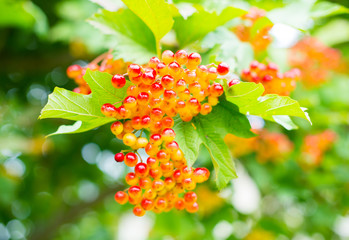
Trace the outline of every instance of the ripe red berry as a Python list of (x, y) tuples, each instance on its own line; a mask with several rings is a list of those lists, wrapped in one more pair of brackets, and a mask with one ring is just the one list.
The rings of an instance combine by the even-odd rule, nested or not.
[(125, 180), (127, 184), (132, 186), (133, 185), (137, 185), (139, 183), (139, 179), (135, 174), (134, 172), (131, 172), (127, 174), (126, 173)]
[(154, 205), (154, 202), (152, 200), (148, 199), (143, 199), (141, 202), (141, 206), (144, 210), (148, 211), (152, 209)]
[(117, 114), (117, 109), (114, 105), (107, 103), (102, 105), (101, 110), (102, 114), (108, 117), (115, 117)]
[(142, 82), (147, 85), (151, 85), (155, 80), (156, 76), (157, 75), (155, 70), (151, 68), (147, 68), (142, 75)]
[(173, 129), (169, 128), (165, 128), (162, 132), (162, 135), (161, 133), (163, 141), (167, 143), (168, 142), (170, 142), (174, 140), (176, 135)]
[(166, 118), (163, 118), (161, 122), (162, 122), (162, 124), (163, 128), (172, 128), (174, 126), (174, 122), (173, 118), (169, 117), (164, 117)]
[(216, 97), (218, 97), (222, 95), (224, 91), (223, 86), (221, 84), (217, 83), (213, 83), (211, 86), (210, 90), (211, 96)]
[(135, 206), (133, 210), (134, 215), (139, 217), (144, 216), (146, 212), (145, 211), (141, 206)]
[(139, 186), (143, 189), (147, 189), (151, 188), (152, 184), (152, 180), (148, 177), (144, 177), (146, 178), (140, 178), (139, 181)]
[(123, 153), (119, 152), (121, 153), (116, 153), (114, 157), (115, 161), (119, 162), (123, 162), (125, 157)]
[(161, 136), (160, 134), (154, 134), (152, 135), (151, 135), (149, 140), (151, 144), (156, 145), (154, 146), (158, 146), (161, 145), (162, 141)]
[(135, 167), (135, 174), (139, 177), (144, 177), (148, 175), (149, 169), (147, 165), (148, 164), (142, 163), (138, 163)]
[(111, 126), (111, 130), (113, 134), (117, 136), (118, 135), (122, 133), (123, 131), (123, 124), (121, 122), (117, 121), (118, 122), (114, 122)]
[(140, 187), (138, 186), (132, 186), (128, 189), (128, 193), (131, 198), (136, 199), (140, 198), (142, 193), (142, 191)]
[(167, 202), (165, 198), (161, 197), (160, 197), (158, 198), (157, 199), (155, 204), (156, 208), (157, 208), (161, 210), (164, 210), (167, 206)]
[(223, 62), (219, 64), (217, 68), (217, 71), (219, 75), (225, 75), (229, 73), (229, 68), (228, 64), (227, 64)]
[(126, 82), (126, 80), (124, 76), (119, 74), (117, 74), (113, 76), (111, 80), (112, 84), (115, 88), (121, 88), (125, 86)]
[(186, 51), (184, 50), (179, 50), (175, 53), (174, 57), (176, 62), (180, 65), (185, 65), (188, 61), (188, 55)]
[(141, 67), (139, 65), (135, 64), (131, 64), (128, 66), (128, 70), (127, 71), (129, 76), (132, 77), (136, 77), (140, 75), (141, 71)]
[(124, 99), (124, 103), (123, 101), (125, 107), (129, 109), (132, 109), (136, 107), (137, 105), (137, 99), (133, 96), (128, 96)]
[(174, 54), (173, 52), (169, 50), (165, 50), (162, 54), (162, 61), (166, 64), (167, 64), (171, 63), (174, 59)]
[(194, 213), (198, 211), (199, 207), (197, 203), (195, 202), (191, 204), (186, 206), (186, 210), (190, 213)]
[(183, 210), (185, 207), (185, 203), (183, 199), (181, 198), (180, 198), (176, 200), (175, 204), (175, 208), (178, 210)]
[(208, 179), (210, 175), (210, 173), (208, 169), (206, 168), (196, 168), (193, 173), (193, 178), (195, 182), (200, 183), (204, 182), (204, 181), (208, 180)]
[(115, 195), (114, 197), (116, 202), (117, 202), (122, 205), (127, 203), (128, 199), (128, 195), (124, 192), (122, 191), (118, 191)]
[(67, 68), (67, 76), (72, 79), (73, 79), (81, 75), (82, 73), (82, 67), (80, 65), (74, 64), (76, 65), (72, 65)]
[(169, 89), (173, 87), (174, 85), (174, 78), (170, 75), (166, 75), (161, 78), (161, 83), (165, 88)]
[(151, 120), (150, 116), (146, 115), (142, 116), (141, 120), (141, 124), (142, 128), (148, 128), (150, 126)]
[(233, 79), (229, 81), (228, 82), (228, 87), (230, 87), (239, 83), (240, 83), (240, 80), (238, 79)]
[(156, 98), (162, 95), (164, 90), (164, 88), (161, 83), (157, 82), (156, 82), (152, 84), (150, 88), (150, 90), (152, 94), (152, 96)]
[(147, 163), (148, 167), (152, 169), (158, 167), (159, 163), (159, 162), (156, 158), (148, 157), (147, 159)]
[(140, 92), (137, 97), (137, 100), (138, 104), (143, 105), (147, 104), (149, 102), (149, 98), (150, 98), (148, 93), (144, 92)]
[(138, 158), (136, 154), (131, 152), (129, 153), (127, 153), (125, 157), (124, 161), (127, 166), (132, 167), (136, 166), (137, 162), (138, 162)]
[(148, 65), (148, 66), (154, 69), (155, 69), (157, 65), (161, 62), (159, 58), (155, 57), (153, 57), (149, 60)]
[(191, 69), (196, 68), (199, 64), (200, 66), (201, 61), (201, 57), (200, 54), (196, 53), (191, 53), (188, 57), (188, 61), (187, 65), (189, 69)]
[(197, 201), (197, 196), (195, 192), (188, 192), (184, 195), (184, 199), (186, 203), (193, 203)]

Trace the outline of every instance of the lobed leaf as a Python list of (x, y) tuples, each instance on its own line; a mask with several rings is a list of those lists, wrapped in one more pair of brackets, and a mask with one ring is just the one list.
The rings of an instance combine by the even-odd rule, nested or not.
[(174, 22), (172, 18), (171, 10), (168, 3), (163, 0), (123, 0), (126, 6), (131, 10), (150, 28), (154, 35), (157, 42), (170, 31)]
[(276, 122), (283, 126), (287, 129), (295, 129), (295, 125), (289, 117), (291, 116), (295, 117), (299, 117), (308, 120), (311, 124), (311, 121), (307, 113), (305, 108), (300, 107), (299, 103), (287, 96), (281, 96), (274, 94), (269, 94), (261, 96), (264, 91), (264, 87), (260, 84), (250, 83), (245, 83), (243, 82), (226, 89), (225, 90), (227, 100), (237, 105), (241, 113), (259, 116), (267, 120), (271, 121)]
[(176, 133), (176, 140), (185, 154), (188, 165), (191, 166), (197, 159), (199, 152), (200, 145), (202, 144), (209, 150), (216, 173), (216, 182), (219, 189), (223, 188), (230, 180), (237, 177), (234, 163), (228, 148), (224, 142), (224, 137), (228, 132), (241, 137), (251, 137), (255, 136), (250, 130), (250, 125), (246, 116), (240, 113), (235, 105), (222, 99), (218, 105), (214, 107), (212, 112), (205, 116), (201, 116), (194, 118), (192, 122), (183, 122), (178, 117), (175, 122), (174, 129)]
[(145, 63), (156, 54), (156, 40), (153, 33), (141, 19), (129, 9), (119, 9), (118, 11), (114, 12), (102, 10), (95, 14), (88, 20), (90, 24), (101, 30), (103, 33), (115, 36), (115, 52), (116, 58), (122, 58), (126, 61), (129, 61), (141, 64)]
[(48, 102), (42, 110), (39, 119), (52, 118), (59, 118), (77, 121), (72, 125), (66, 125), (60, 126), (58, 130), (50, 135), (74, 133), (84, 132), (114, 121), (116, 119), (105, 117), (101, 112), (101, 106), (106, 103), (115, 103), (123, 100), (126, 95), (126, 90), (130, 83), (128, 82), (123, 88), (119, 89), (114, 88), (111, 83), (111, 79), (112, 75), (97, 71), (92, 71), (88, 69), (84, 76), (85, 81), (89, 84), (92, 92), (90, 95), (83, 95), (57, 87), (55, 88), (53, 93), (49, 95)]
[(200, 40), (209, 33), (213, 31), (218, 27), (225, 24), (229, 21), (246, 13), (246, 11), (238, 8), (232, 7), (226, 7), (219, 15), (215, 12), (209, 12), (203, 9), (199, 10), (185, 20), (182, 16), (175, 18), (175, 22), (173, 27), (177, 35), (177, 39), (181, 48), (182, 48), (198, 40)]

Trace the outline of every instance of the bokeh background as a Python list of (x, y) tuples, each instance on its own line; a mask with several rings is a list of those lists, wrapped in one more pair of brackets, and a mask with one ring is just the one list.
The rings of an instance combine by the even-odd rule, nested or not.
[[(302, 31), (284, 24), (275, 24), (270, 33), (274, 40), (268, 49), (269, 59), (279, 64), (282, 70), (289, 70), (290, 64), (288, 54), (297, 42), (307, 36), (316, 38), (309, 45), (316, 46), (315, 41), (319, 41), (330, 48), (338, 49), (334, 57), (329, 49), (321, 67), (326, 68), (326, 62), (339, 61), (344, 68), (329, 68), (323, 83), (312, 86), (312, 81), (320, 78), (322, 73), (308, 71), (310, 85), (299, 83), (291, 96), (308, 109), (313, 122), (312, 126), (301, 120), (297, 121), (300, 129), (288, 131), (279, 126), (251, 117), (252, 126), (261, 133), (260, 137), (247, 140), (236, 139), (232, 136), (226, 136), (226, 142), (236, 157), (239, 178), (235, 180), (225, 189), (218, 192), (212, 179), (198, 188), (201, 209), (198, 214), (174, 212), (158, 214), (149, 214), (141, 218), (134, 217), (130, 206), (120, 206), (114, 202), (113, 194), (123, 186), (123, 177), (127, 171), (126, 167), (114, 164), (113, 155), (124, 147), (120, 141), (113, 137), (107, 126), (86, 133), (45, 137), (66, 122), (61, 120), (38, 120), (41, 108), (46, 104), (48, 95), (57, 86), (72, 90), (76, 87), (75, 82), (66, 76), (66, 68), (73, 63), (83, 65), (89, 62), (112, 46), (113, 39), (104, 35), (85, 21), (102, 6), (113, 11), (123, 5), (117, 0), (102, 1), (72, 0), (38, 0), (32, 1), (0, 0), (0, 240), (19, 239), (45, 240), (50, 239), (166, 239), (255, 239), (302, 240), (349, 239), (349, 80), (347, 64), (349, 60), (349, 15), (345, 13), (327, 16), (320, 19), (301, 17), (300, 6), (308, 4), (306, 0), (288, 1), (275, 0), (271, 1), (174, 1), (178, 7), (184, 9), (194, 3), (204, 6), (230, 4), (248, 8), (253, 5), (271, 12), (275, 9), (285, 9), (291, 22), (303, 20), (307, 30)], [(212, 168), (208, 154), (203, 148), (198, 161), (201, 166)], [(349, 2), (345, 0), (333, 1), (349, 8)]]

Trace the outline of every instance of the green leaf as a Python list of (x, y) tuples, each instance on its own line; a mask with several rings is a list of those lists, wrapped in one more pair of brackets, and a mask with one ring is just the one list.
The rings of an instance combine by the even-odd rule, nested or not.
[(275, 24), (277, 23), (281, 23), (289, 25), (300, 30), (305, 30), (309, 28), (310, 27), (309, 23), (310, 19), (310, 13), (311, 9), (316, 1), (317, 0), (296, 0), (298, 1), (293, 1), (289, 4), (284, 7), (280, 8), (277, 8), (272, 10), (267, 13), (267, 17)]
[(225, 91), (227, 98), (227, 100), (235, 104), (240, 108), (243, 108), (248, 105), (252, 102), (256, 101), (256, 99), (262, 95), (264, 91), (264, 87), (261, 83), (257, 84), (250, 82), (242, 82), (240, 83), (235, 85), (231, 87), (229, 87), (225, 86)]
[(274, 121), (285, 128), (285, 129), (289, 130), (293, 130), (298, 129), (298, 127), (292, 120), (289, 116), (281, 115), (277, 115), (279, 116), (275, 116), (271, 117), (274, 119), (271, 121)]
[(115, 45), (114, 49), (116, 58), (122, 58), (126, 61), (129, 61), (141, 64), (145, 63), (156, 54), (156, 40), (152, 32), (142, 20), (138, 17), (129, 9), (120, 9), (116, 12), (111, 12), (106, 10), (102, 10), (92, 16), (88, 21), (94, 26), (101, 30), (103, 33), (113, 35), (115, 36)]
[(327, 17), (340, 14), (347, 14), (349, 13), (349, 9), (343, 6), (338, 4), (325, 1), (321, 2), (317, 2), (312, 8), (310, 14), (312, 18), (318, 18)]
[(49, 95), (48, 103), (44, 107), (41, 112), (40, 119), (51, 118), (59, 118), (77, 121), (72, 125), (69, 126), (65, 125), (60, 127), (56, 132), (51, 134), (52, 135), (83, 132), (90, 130), (103, 125), (107, 123), (115, 121), (115, 119), (106, 117), (102, 114), (100, 109), (103, 104), (107, 103), (111, 103), (113, 104), (123, 100), (126, 95), (126, 90), (130, 83), (128, 82), (123, 88), (119, 89), (114, 88), (111, 84), (111, 75), (107, 73), (103, 73), (98, 71), (92, 71), (88, 69), (84, 77), (85, 81), (89, 84), (92, 92), (90, 95), (84, 95), (56, 87), (53, 93)]
[(241, 109), (240, 110), (244, 112), (249, 112), (249, 114), (259, 116), (268, 120), (273, 116), (278, 115), (285, 115), (299, 117), (303, 118), (311, 122), (308, 115), (304, 110), (307, 110), (300, 107), (299, 103), (295, 100), (294, 100), (287, 96), (281, 96), (274, 94), (268, 94), (259, 98), (258, 97), (258, 101), (250, 105), (248, 105)]
[(250, 130), (250, 125), (248, 120), (245, 115), (239, 113), (238, 108), (233, 104), (222, 99), (218, 105), (214, 107), (212, 112), (205, 116), (199, 116), (194, 118), (192, 122), (182, 122), (178, 117), (175, 122), (174, 129), (177, 135), (176, 140), (184, 153), (186, 157), (188, 165), (192, 165), (198, 157), (200, 145), (203, 144), (209, 150), (216, 173), (216, 182), (219, 189), (223, 188), (231, 179), (236, 178), (235, 165), (228, 149), (223, 140), (226, 134), (230, 133), (242, 137), (251, 137), (255, 136)]
[(32, 28), (32, 30), (40, 36), (45, 36), (48, 30), (48, 23), (47, 18), (44, 12), (36, 5), (30, 1), (0, 1), (0, 7), (1, 11), (0, 18), (0, 26), (9, 26), (23, 28)]
[(294, 129), (295, 125), (289, 121), (286, 117), (274, 117), (277, 116), (287, 116), (300, 117), (307, 120), (311, 123), (310, 119), (308, 115), (305, 111), (305, 108), (301, 108), (298, 102), (286, 96), (281, 96), (274, 94), (269, 94), (261, 96), (264, 91), (262, 84), (248, 83), (240, 83), (229, 88), (225, 90), (227, 100), (237, 105), (241, 113), (259, 116), (267, 120), (276, 122), (282, 125), (287, 129)]
[(209, 33), (215, 30), (219, 26), (223, 25), (234, 18), (238, 17), (246, 13), (246, 11), (238, 8), (232, 7), (226, 7), (219, 15), (215, 12), (209, 12), (203, 9), (202, 8), (186, 19), (182, 17), (176, 17), (175, 20), (174, 27), (180, 47), (182, 48), (196, 41), (201, 39)]
[(160, 39), (168, 33), (171, 29), (174, 21), (173, 21), (170, 8), (168, 3), (163, 0), (123, 0), (124, 4), (131, 10), (150, 28), (154, 35), (157, 43), (159, 43)]
[(202, 143), (202, 141), (197, 130), (194, 127), (191, 122), (185, 122), (180, 119), (178, 116), (174, 118), (174, 125), (173, 129), (175, 130), (176, 134), (176, 140), (180, 147), (184, 153), (188, 165), (191, 166), (194, 164), (198, 157), (199, 153), (200, 146)]
[(267, 27), (272, 27), (273, 25), (273, 23), (269, 18), (265, 17), (261, 17), (263, 18), (259, 18), (253, 25), (251, 29), (251, 38), (254, 38), (258, 32)]
[(61, 125), (57, 130), (57, 131), (48, 135), (47, 136), (47, 137), (55, 135), (64, 134), (70, 134), (83, 132), (88, 131), (100, 126), (108, 123), (113, 121), (115, 120), (111, 119), (106, 118), (102, 120), (100, 120), (97, 122), (87, 122), (77, 121), (72, 125)]

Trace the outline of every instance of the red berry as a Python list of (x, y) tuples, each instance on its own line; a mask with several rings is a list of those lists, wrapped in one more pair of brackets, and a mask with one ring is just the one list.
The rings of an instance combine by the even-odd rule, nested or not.
[(219, 64), (217, 68), (217, 71), (219, 75), (225, 75), (229, 73), (229, 68), (228, 64), (227, 64), (223, 62)]
[(121, 153), (116, 153), (114, 157), (115, 161), (119, 162), (123, 162), (125, 157), (123, 153), (119, 152)]
[(148, 199), (144, 199), (141, 201), (141, 205), (144, 210), (148, 211), (152, 209), (154, 205), (154, 202), (152, 200)]
[(148, 157), (147, 159), (147, 163), (148, 167), (152, 169), (153, 168), (154, 168), (158, 167), (159, 163), (157, 159), (156, 158)]
[(148, 93), (144, 92), (140, 92), (137, 97), (137, 100), (138, 104), (143, 105), (147, 104), (149, 102), (149, 98), (150, 98)]
[(161, 96), (164, 90), (164, 89), (161, 83), (157, 82), (156, 82), (152, 84), (150, 90), (152, 94), (152, 96), (156, 98), (157, 97)]
[(154, 146), (159, 146), (162, 142), (161, 135), (159, 134), (155, 134), (151, 135), (149, 140), (151, 144), (156, 145)]
[(178, 50), (174, 55), (175, 61), (180, 65), (185, 65), (188, 61), (188, 55), (186, 51), (184, 50)]
[(194, 181), (198, 183), (201, 183), (209, 179), (210, 174), (209, 170), (206, 168), (197, 168), (194, 170), (193, 177)]
[(147, 85), (151, 85), (155, 80), (156, 76), (157, 75), (155, 70), (151, 68), (146, 68), (143, 74), (142, 75), (142, 82)]
[(197, 203), (195, 202), (191, 204), (186, 206), (186, 210), (190, 213), (194, 213), (198, 211), (199, 207)]
[(140, 75), (141, 71), (141, 67), (139, 65), (135, 64), (130, 64), (128, 67), (128, 75), (131, 77), (136, 77)]
[(155, 69), (157, 65), (161, 62), (159, 58), (155, 57), (153, 57), (149, 60), (148, 65), (148, 66)]
[(139, 177), (144, 177), (148, 175), (149, 169), (147, 165), (148, 164), (142, 163), (138, 163), (135, 167), (135, 174)]
[(228, 82), (228, 87), (230, 87), (239, 83), (240, 83), (240, 80), (238, 79), (233, 79)]
[(102, 114), (108, 117), (115, 117), (117, 114), (117, 109), (114, 105), (107, 103), (102, 105), (101, 110)]
[(135, 206), (133, 210), (134, 215), (140, 217), (145, 215), (145, 210), (140, 206)]
[(74, 64), (76, 65), (72, 65), (67, 68), (67, 76), (72, 79), (73, 79), (81, 75), (82, 73), (82, 67), (80, 65)]
[(201, 57), (199, 53), (191, 53), (188, 57), (188, 64), (187, 62), (188, 67), (194, 67), (198, 66), (201, 62)]
[(137, 162), (138, 162), (138, 158), (136, 154), (131, 152), (129, 153), (127, 153), (125, 157), (124, 161), (127, 166), (132, 167), (136, 166)]
[(183, 199), (181, 198), (180, 198), (176, 200), (175, 204), (175, 208), (178, 210), (183, 210), (185, 207), (185, 203)]
[(146, 115), (145, 115), (141, 118), (141, 122), (142, 128), (148, 128), (150, 126), (151, 120), (150, 116)]
[(112, 84), (115, 88), (123, 88), (121, 87), (125, 86), (126, 82), (126, 80), (124, 76), (119, 74), (117, 74), (113, 76), (111, 80)]
[(116, 202), (117, 202), (122, 205), (127, 203), (128, 199), (128, 195), (124, 192), (122, 191), (118, 191), (115, 195), (114, 197)]
[(137, 185), (139, 183), (139, 179), (135, 174), (134, 172), (129, 172), (131, 173), (126, 174), (125, 179), (127, 184), (132, 186), (133, 185)]
[(169, 50), (165, 50), (162, 54), (162, 61), (166, 64), (168, 64), (174, 60), (174, 54), (173, 52)]
[(197, 196), (195, 192), (188, 192), (184, 195), (184, 199), (186, 203), (193, 203), (197, 201)]
[(170, 142), (174, 140), (176, 135), (173, 129), (169, 128), (165, 128), (162, 132), (162, 138), (164, 142)]
[(142, 191), (140, 187), (138, 186), (132, 186), (128, 189), (128, 193), (131, 198), (136, 199), (140, 198), (142, 193)]

